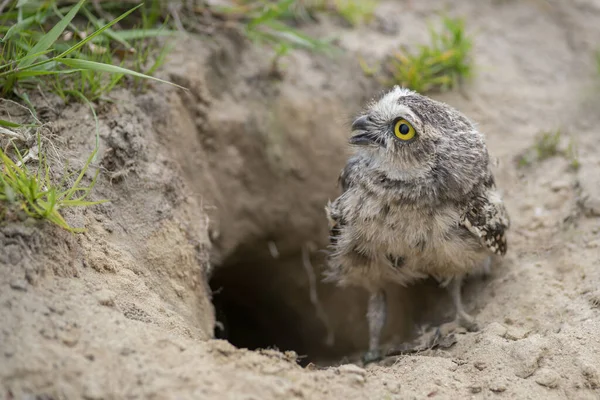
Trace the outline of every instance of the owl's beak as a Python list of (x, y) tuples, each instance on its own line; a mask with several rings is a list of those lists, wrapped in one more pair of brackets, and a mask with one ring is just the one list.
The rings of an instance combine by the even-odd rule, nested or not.
[(369, 119), (367, 115), (363, 115), (354, 120), (351, 127), (352, 131), (358, 131), (356, 130), (366, 131), (368, 127), (369, 123)]
[(377, 138), (374, 134), (369, 131), (370, 123), (368, 116), (360, 116), (352, 123), (351, 128), (353, 132), (358, 130), (358, 133), (349, 139), (349, 143), (353, 145), (360, 145), (364, 146), (377, 144)]
[(367, 132), (364, 132), (350, 137), (349, 142), (352, 145), (368, 146), (369, 145), (378, 145), (377, 139), (371, 134)]

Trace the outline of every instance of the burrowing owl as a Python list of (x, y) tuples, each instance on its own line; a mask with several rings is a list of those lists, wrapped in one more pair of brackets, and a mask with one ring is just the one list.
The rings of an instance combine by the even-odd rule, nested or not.
[(326, 275), (328, 279), (343, 285), (358, 285), (366, 288), (371, 294), (368, 306), (369, 350), (364, 356), (365, 362), (380, 358), (380, 334), (386, 319), (386, 302), (383, 284), (392, 281), (404, 286), (420, 278), (433, 277), (449, 288), (456, 310), (456, 322), (470, 330), (477, 329), (474, 319), (464, 311), (461, 299), (461, 282), (465, 275), (490, 261), (493, 254), (504, 255), (507, 249), (505, 233), (509, 226), (509, 219), (501, 198), (496, 189), (484, 137), (466, 117), (453, 108), (412, 91), (396, 86), (368, 107), (352, 124), (353, 135), (349, 142), (357, 149), (339, 176), (343, 193), (325, 208), (330, 223), (331, 249)]

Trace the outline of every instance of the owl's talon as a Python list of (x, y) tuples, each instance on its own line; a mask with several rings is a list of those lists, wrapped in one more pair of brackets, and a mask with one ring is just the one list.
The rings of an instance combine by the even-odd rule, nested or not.
[(471, 319), (459, 318), (458, 323), (458, 325), (464, 328), (468, 331), (471, 332), (476, 332), (480, 330), (479, 324), (473, 319)]
[(465, 312), (462, 309), (457, 315), (456, 320), (456, 324), (470, 332), (476, 332), (480, 330), (479, 325), (475, 319), (475, 318)]

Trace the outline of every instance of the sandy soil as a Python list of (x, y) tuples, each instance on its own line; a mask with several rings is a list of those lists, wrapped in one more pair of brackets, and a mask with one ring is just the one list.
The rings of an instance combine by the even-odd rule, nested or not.
[[(158, 85), (140, 96), (122, 90), (114, 93), (116, 101), (99, 106), (101, 145), (96, 166), (102, 170), (94, 195), (112, 202), (66, 213), (70, 223), (88, 230), (76, 236), (47, 225), (27, 221), (0, 226), (0, 396), (9, 399), (118, 399), (127, 398), (280, 399), (513, 398), (600, 399), (600, 224), (600, 188), (597, 128), (600, 118), (599, 80), (593, 58), (600, 35), (600, 3), (592, 1), (454, 1), (447, 2), (381, 1), (375, 22), (355, 30), (326, 19), (306, 30), (339, 34), (339, 45), (348, 51), (333, 58), (298, 52), (289, 57), (282, 81), (268, 78), (269, 56), (233, 32), (225, 32), (210, 40), (184, 38), (163, 71), (164, 76), (190, 88), (189, 93)], [(464, 111), (486, 133), (491, 154), (497, 160), (496, 175), (512, 219), (509, 254), (488, 278), (475, 278), (464, 288), (468, 307), (482, 325), (482, 331), (457, 335), (454, 346), (395, 357), (365, 368), (351, 363), (366, 347), (365, 295), (359, 290), (342, 290), (318, 282), (327, 236), (323, 205), (338, 192), (334, 183), (347, 155), (348, 120), (380, 87), (362, 73), (356, 62), (358, 54), (370, 62), (379, 61), (399, 45), (426, 41), (426, 20), (440, 10), (466, 17), (469, 31), (475, 35), (476, 78), (460, 91), (434, 96)], [(52, 156), (73, 171), (82, 166), (93, 145), (94, 122), (85, 106), (65, 106), (48, 96), (35, 99), (55, 149)], [(386, 331), (386, 342), (395, 345), (414, 337), (425, 324), (437, 324), (451, 315), (448, 294), (427, 282), (408, 289), (390, 288), (393, 315)], [(575, 172), (564, 157), (557, 156), (520, 169), (514, 159), (532, 146), (539, 131), (560, 129), (564, 132), (561, 146), (578, 143), (580, 168)], [(275, 347), (286, 351), (241, 349), (213, 337), (215, 332), (240, 347)], [(0, 112), (27, 119), (5, 102)], [(319, 307), (311, 301), (311, 287), (317, 291)]]

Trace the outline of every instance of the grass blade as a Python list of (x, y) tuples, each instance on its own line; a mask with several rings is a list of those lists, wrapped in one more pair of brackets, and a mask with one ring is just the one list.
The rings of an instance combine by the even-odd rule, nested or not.
[(9, 41), (12, 36), (26, 29), (34, 22), (36, 18), (37, 17), (33, 16), (27, 18), (22, 21), (15, 24), (10, 27), (2, 39), (0, 39), (0, 43), (4, 43)]
[(133, 29), (119, 32), (115, 32), (115, 36), (121, 39), (126, 40), (132, 40), (150, 38), (154, 37), (171, 36), (175, 36), (180, 34), (179, 32), (170, 30), (160, 29)]
[[(110, 29), (106, 29), (104, 33), (110, 38), (118, 42), (127, 48), (131, 48), (131, 45), (127, 41), (123, 39)], [(102, 28), (102, 24), (85, 6), (82, 10), (90, 22), (91, 21), (94, 25), (97, 30), (98, 29)]]
[(19, 78), (25, 78), (37, 76), (55, 75), (59, 75), (68, 74), (81, 71), (81, 69), (72, 69), (66, 70), (28, 70), (22, 71), (15, 73), (15, 76)]
[[(144, 4), (139, 4), (139, 5), (129, 10), (107, 24), (73, 46), (56, 57), (56, 58), (60, 58), (64, 57), (78, 49), (108, 29), (116, 23), (123, 19)], [(86, 1), (82, 0), (80, 1)]]
[(134, 76), (140, 78), (149, 79), (171, 85), (188, 91), (188, 89), (174, 83), (170, 82), (154, 77), (137, 72), (132, 70), (117, 66), (108, 64), (85, 60), (64, 58), (66, 59), (57, 59), (56, 61), (64, 64), (72, 68), (115, 74), (121, 74)]
[(294, 3), (294, 0), (283, 0), (270, 6), (266, 6), (266, 10), (248, 23), (248, 28), (251, 29), (256, 26), (263, 24), (268, 21), (275, 20), (284, 13), (289, 10), (290, 6)]
[[(28, 53), (26, 56), (47, 50), (58, 38), (69, 24), (85, 1), (86, 0), (80, 0), (65, 16), (65, 17), (56, 24), (49, 32), (44, 35)], [(35, 58), (28, 58), (20, 61), (17, 68), (25, 68), (31, 65), (35, 60)]]
[(22, 127), (23, 125), (16, 123), (15, 123), (1, 119), (0, 120), (0, 126), (4, 127), (17, 128)]
[[(33, 54), (24, 56), (24, 57), (18, 60), (20, 62), (24, 60), (28, 60), (31, 59), (32, 61), (36, 58), (46, 54), (50, 52), (50, 50), (47, 50)], [(14, 61), (0, 66), (0, 70), (6, 69), (7, 68), (14, 67), (16, 63), (16, 61)], [(13, 73), (12, 69), (11, 71), (6, 71), (0, 74), (0, 77), (6, 75), (12, 74)]]

